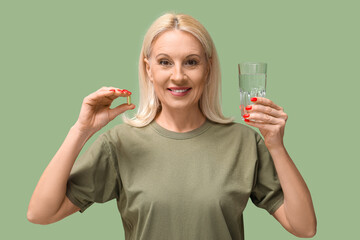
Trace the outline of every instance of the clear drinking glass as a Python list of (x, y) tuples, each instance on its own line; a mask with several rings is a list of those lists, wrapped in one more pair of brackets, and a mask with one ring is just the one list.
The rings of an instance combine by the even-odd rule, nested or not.
[(254, 97), (265, 97), (266, 92), (267, 72), (267, 64), (259, 62), (246, 62), (238, 64), (239, 74), (239, 80), (240, 100), (240, 104), (241, 114), (242, 120), (244, 120), (243, 115), (247, 113), (246, 106), (254, 104), (249, 100)]

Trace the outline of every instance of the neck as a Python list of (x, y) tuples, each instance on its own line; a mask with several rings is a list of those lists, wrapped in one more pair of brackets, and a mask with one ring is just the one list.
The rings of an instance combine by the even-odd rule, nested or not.
[(197, 106), (192, 109), (182, 109), (170, 110), (164, 105), (162, 109), (155, 119), (155, 120), (159, 125), (168, 130), (181, 133), (184, 132), (188, 132), (193, 130), (201, 126), (205, 122), (206, 118)]

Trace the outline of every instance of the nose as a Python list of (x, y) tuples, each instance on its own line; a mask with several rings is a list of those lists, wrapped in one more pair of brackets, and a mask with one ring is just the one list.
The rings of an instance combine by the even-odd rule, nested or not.
[(184, 79), (186, 75), (185, 75), (183, 67), (181, 64), (175, 64), (173, 68), (171, 76), (171, 80), (179, 82), (186, 80)]

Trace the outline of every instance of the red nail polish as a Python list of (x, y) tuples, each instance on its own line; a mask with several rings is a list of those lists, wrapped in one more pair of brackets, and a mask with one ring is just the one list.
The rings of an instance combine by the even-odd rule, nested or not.
[(115, 92), (115, 89), (110, 89), (110, 91)]
[(244, 109), (249, 110), (253, 109), (252, 108), (252, 106), (248, 106)]
[(246, 118), (250, 117), (250, 114), (244, 114), (243, 117)]
[(133, 94), (129, 91), (126, 92), (130, 95)]
[(121, 89), (117, 89), (117, 91), (121, 92), (122, 90)]
[(245, 122), (250, 122), (250, 120), (248, 119), (244, 119)]
[(253, 102), (257, 101), (257, 99), (258, 98), (254, 97), (252, 98), (251, 99), (252, 103)]

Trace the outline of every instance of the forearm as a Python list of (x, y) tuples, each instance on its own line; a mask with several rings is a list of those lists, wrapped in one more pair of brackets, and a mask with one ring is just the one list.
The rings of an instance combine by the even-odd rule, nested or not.
[(272, 156), (278, 175), (284, 194), (284, 208), (286, 217), (289, 223), (296, 233), (306, 233), (316, 231), (316, 218), (312, 201), (310, 192), (304, 180), (284, 147), (283, 146), (275, 149), (269, 149), (270, 153)]
[(70, 130), (61, 146), (53, 158), (44, 171), (40, 178), (31, 198), (28, 209), (28, 218), (35, 220), (46, 219), (54, 215), (60, 207), (65, 197), (67, 181), (74, 163), (82, 148), (87, 141), (93, 134), (81, 132), (75, 124)]

